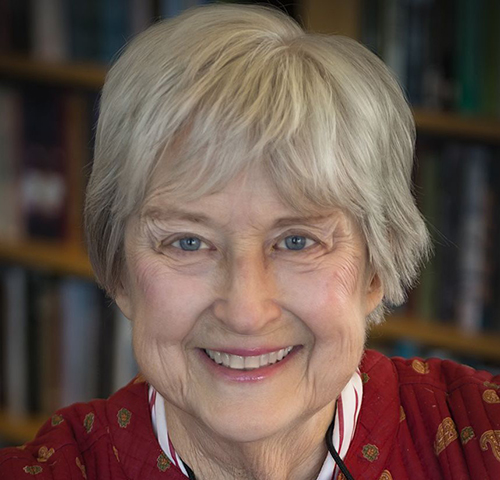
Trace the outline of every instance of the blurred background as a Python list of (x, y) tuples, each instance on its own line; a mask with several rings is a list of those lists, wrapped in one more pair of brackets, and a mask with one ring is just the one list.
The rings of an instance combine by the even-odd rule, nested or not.
[[(33, 436), (44, 419), (62, 405), (108, 395), (129, 381), (137, 371), (130, 345), (130, 324), (93, 283), (82, 236), (82, 209), (85, 187), (91, 169), (94, 128), (98, 113), (98, 97), (108, 67), (128, 40), (147, 26), (207, 0), (0, 0), (0, 445), (21, 444)], [(372, 329), (368, 345), (390, 355), (452, 358), (477, 368), (500, 372), (500, 78), (500, 1), (494, 0), (285, 0), (235, 3), (258, 3), (278, 6), (311, 31), (343, 34), (356, 38), (382, 58), (396, 74), (413, 107), (418, 129), (417, 161), (414, 173), (415, 194), (435, 241), (435, 254), (405, 306), (398, 308), (383, 325)]]

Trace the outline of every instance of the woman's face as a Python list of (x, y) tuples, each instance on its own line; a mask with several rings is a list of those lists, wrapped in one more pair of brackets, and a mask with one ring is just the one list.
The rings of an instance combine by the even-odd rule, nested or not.
[(354, 222), (340, 212), (328, 211), (317, 217), (304, 217), (280, 201), (275, 189), (262, 174), (253, 172), (236, 180), (220, 192), (189, 202), (174, 202), (162, 193), (161, 174), (149, 194), (141, 216), (131, 220), (126, 231), (125, 247), (127, 271), (116, 303), (133, 322), (134, 349), (141, 371), (170, 404), (189, 414), (206, 430), (230, 441), (253, 441), (285, 433), (333, 403), (356, 369), (361, 359), (365, 337), (365, 318), (380, 302), (382, 294), (377, 278), (373, 279), (368, 270), (364, 243)]

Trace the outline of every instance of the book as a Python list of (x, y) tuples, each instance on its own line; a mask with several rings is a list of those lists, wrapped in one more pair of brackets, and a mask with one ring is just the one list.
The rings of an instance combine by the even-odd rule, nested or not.
[(45, 273), (35, 298), (35, 309), (39, 318), (39, 351), (38, 366), (40, 374), (39, 411), (49, 415), (59, 408), (63, 407), (61, 391), (61, 373), (63, 362), (62, 356), (61, 333), (62, 328), (61, 315), (59, 307), (59, 280), (56, 276)]
[(74, 277), (67, 277), (62, 279), (59, 289), (59, 304), (61, 319), (61, 350), (62, 354), (61, 377), (61, 404), (67, 405), (77, 402), (88, 401), (96, 396), (97, 388), (98, 353), (97, 349), (98, 341), (97, 337), (100, 308), (98, 302), (98, 295), (97, 288), (92, 282)]
[(24, 91), (22, 98), (22, 147), (19, 161), (21, 166), (21, 176), (20, 183), (22, 212), (27, 236), (31, 238), (56, 239), (61, 239), (65, 237), (68, 217), (67, 158), (64, 135), (65, 131), (64, 104), (61, 94), (56, 90), (33, 87)]
[(383, 16), (382, 20), (384, 32), (382, 50), (383, 54), (383, 58), (387, 65), (397, 77), (401, 86), (404, 88), (407, 84), (408, 80), (407, 76), (408, 72), (407, 66), (410, 59), (407, 54), (409, 46), (409, 34), (408, 30), (409, 24), (409, 9), (407, 5), (399, 0), (384, 0), (382, 11)]
[(131, 0), (101, 0), (99, 3), (99, 9), (98, 13), (100, 25), (100, 37), (99, 60), (104, 63), (112, 63), (130, 37), (132, 32), (131, 27)]
[(480, 96), (481, 74), (483, 70), (482, 64), (485, 59), (481, 51), (481, 35), (485, 13), (484, 8), (484, 0), (458, 0), (457, 15), (456, 45), (455, 60), (456, 64), (458, 85), (457, 110), (463, 113), (477, 113), (480, 109)]
[(439, 191), (438, 214), (438, 231), (436, 236), (435, 255), (435, 260), (438, 278), (436, 281), (439, 288), (435, 317), (445, 323), (451, 323), (455, 321), (456, 317), (457, 274), (459, 249), (459, 228), (462, 208), (461, 195), (464, 174), (463, 170), (465, 164), (463, 143), (455, 142), (445, 143), (440, 151), (439, 174), (438, 185)]
[(45, 61), (54, 62), (60, 62), (67, 61), (69, 57), (69, 35), (67, 28), (66, 16), (64, 12), (64, 0), (37, 0), (32, 3), (33, 46), (32, 53), (35, 58)]
[(460, 251), (458, 259), (458, 287), (456, 299), (456, 312), (457, 322), (460, 328), (468, 332), (479, 332), (482, 328), (484, 301), (484, 294), (488, 280), (486, 264), (487, 218), (487, 202), (489, 167), (489, 152), (485, 146), (475, 146), (467, 148), (467, 156), (465, 163), (463, 190), (462, 215), (459, 236)]
[(28, 368), (27, 353), (28, 349), (27, 338), (28, 319), (27, 274), (22, 267), (10, 267), (4, 271), (2, 279), (5, 296), (5, 336), (8, 340), (5, 345), (6, 354), (5, 377), (5, 386), (6, 408), (10, 417), (24, 417), (28, 411)]
[(19, 188), (18, 162), (20, 153), (19, 148), (21, 136), (21, 97), (16, 89), (6, 86), (0, 86), (0, 239), (8, 241), (18, 241), (24, 236)]
[[(442, 160), (439, 154), (439, 150), (433, 145), (423, 147), (419, 144), (419, 178), (418, 182), (419, 188), (418, 203), (424, 217), (432, 239), (433, 245), (440, 241), (439, 222), (438, 213), (440, 197), (439, 186), (439, 167)], [(415, 298), (415, 305), (414, 312), (420, 318), (426, 321), (434, 320), (436, 316), (437, 300), (439, 287), (438, 282), (438, 265), (434, 256), (433, 256), (422, 271), (416, 291), (413, 295)]]
[(152, 0), (131, 0), (129, 8), (130, 22), (130, 34), (133, 36), (141, 32), (154, 22), (155, 18), (154, 6)]

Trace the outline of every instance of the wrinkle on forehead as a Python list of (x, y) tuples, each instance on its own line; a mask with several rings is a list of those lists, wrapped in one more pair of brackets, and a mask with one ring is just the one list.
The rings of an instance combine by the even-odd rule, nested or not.
[(268, 176), (259, 168), (239, 175), (221, 190), (194, 198), (194, 195), (173, 195), (170, 190), (166, 190), (159, 185), (151, 190), (140, 213), (141, 221), (145, 221), (149, 218), (161, 221), (169, 221), (179, 219), (190, 221), (194, 223), (219, 224), (216, 226), (234, 226), (247, 221), (259, 228), (268, 224), (272, 224), (278, 227), (296, 224), (324, 225), (341, 222), (341, 227), (345, 233), (354, 233), (353, 229), (360, 231), (353, 217), (340, 208), (327, 208), (314, 205), (305, 197), (293, 207), (282, 198), (278, 190)]

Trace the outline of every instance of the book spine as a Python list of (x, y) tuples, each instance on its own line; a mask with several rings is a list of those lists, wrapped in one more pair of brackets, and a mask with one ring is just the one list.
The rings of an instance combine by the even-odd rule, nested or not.
[(24, 235), (22, 227), (22, 215), (20, 205), (18, 168), (21, 124), (21, 99), (17, 90), (7, 87), (0, 87), (0, 238), (9, 241), (19, 241)]
[(62, 356), (61, 401), (63, 405), (81, 401), (87, 401), (96, 396), (97, 388), (97, 378), (96, 374), (98, 367), (97, 338), (99, 315), (99, 310), (97, 287), (88, 281), (69, 277), (62, 280), (59, 291), (62, 328)]
[(43, 88), (26, 91), (23, 96), (23, 124), (22, 173), (21, 186), (23, 210), (29, 236), (35, 238), (63, 239), (66, 233), (67, 213), (67, 186), (66, 169), (67, 163), (66, 152), (64, 148), (64, 111), (62, 98), (57, 91)]
[(460, 235), (459, 278), (459, 286), (457, 298), (457, 317), (460, 328), (468, 332), (476, 332), (482, 329), (482, 317), (484, 305), (484, 293), (487, 279), (486, 270), (486, 258), (487, 210), (488, 172), (489, 155), (485, 147), (475, 146), (469, 150), (466, 164), (464, 188), (463, 194), (464, 198)]
[(440, 289), (440, 293), (436, 306), (436, 318), (445, 323), (454, 322), (456, 318), (456, 308), (458, 251), (456, 246), (459, 241), (459, 227), (462, 207), (461, 192), (464, 174), (463, 172), (465, 161), (463, 157), (463, 144), (453, 142), (445, 145), (441, 153), (442, 157), (439, 167), (439, 194), (438, 220), (440, 235), (439, 241), (436, 246), (436, 260), (438, 278), (437, 282)]
[(482, 70), (481, 64), (483, 60), (481, 53), (481, 37), (483, 0), (458, 0), (457, 40), (456, 38), (457, 49), (456, 53), (458, 88), (458, 101), (457, 108), (460, 112), (467, 113), (477, 113), (480, 108), (480, 89), (481, 79), (480, 77)]
[(5, 314), (6, 324), (6, 337), (8, 341), (6, 345), (6, 406), (10, 416), (15, 417), (21, 417), (27, 415), (28, 394), (27, 381), (28, 377), (27, 344), (28, 311), (27, 284), (26, 271), (19, 266), (7, 269), (3, 278), (6, 298), (6, 310)]
[(129, 1), (125, 2), (125, 7), (122, 0), (104, 0), (100, 3), (101, 9), (100, 11), (101, 35), (100, 60), (105, 63), (112, 62), (130, 37), (131, 32), (130, 5)]
[(153, 23), (155, 17), (153, 4), (151, 0), (131, 0), (130, 5), (130, 34), (135, 35), (141, 32)]
[(32, 3), (33, 29), (33, 56), (43, 61), (60, 62), (68, 60), (69, 56), (68, 48), (69, 42), (66, 20), (63, 5), (63, 0), (38, 0)]
[(408, 34), (408, 8), (398, 0), (385, 0), (383, 12), (384, 17), (383, 21), (385, 36), (383, 50), (383, 57), (386, 63), (396, 76), (403, 87), (407, 84), (407, 64), (408, 58), (407, 54)]

